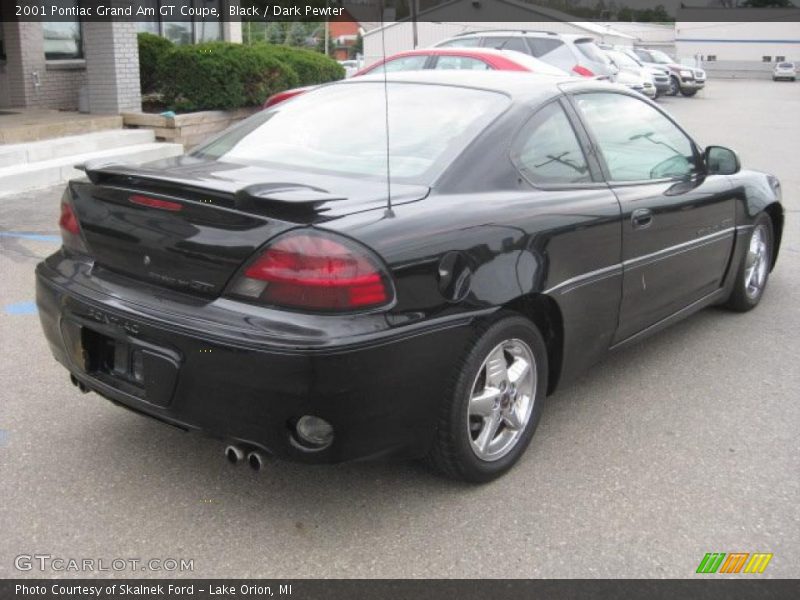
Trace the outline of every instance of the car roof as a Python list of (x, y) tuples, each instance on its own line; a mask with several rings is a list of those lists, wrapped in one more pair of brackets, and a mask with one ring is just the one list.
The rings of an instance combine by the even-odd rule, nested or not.
[(366, 82), (384, 82), (416, 83), (431, 85), (445, 85), (493, 91), (503, 93), (520, 102), (541, 101), (560, 95), (563, 91), (583, 89), (620, 89), (616, 86), (595, 80), (566, 76), (540, 75), (529, 72), (501, 71), (443, 70), (423, 70), (421, 71), (400, 71), (387, 74), (370, 74), (337, 82), (336, 84), (351, 85)]
[(465, 32), (454, 36), (449, 39), (454, 39), (475, 36), (484, 37), (489, 36), (500, 35), (513, 37), (528, 36), (539, 36), (558, 37), (564, 34), (543, 30), (524, 30), (502, 29), (488, 29), (486, 30), (480, 30)]

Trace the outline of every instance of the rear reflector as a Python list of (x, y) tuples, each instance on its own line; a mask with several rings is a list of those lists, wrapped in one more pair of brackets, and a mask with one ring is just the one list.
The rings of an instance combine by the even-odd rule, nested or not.
[(267, 304), (286, 307), (328, 311), (345, 311), (374, 307), (388, 304), (392, 297), (390, 285), (385, 270), (370, 252), (346, 238), (327, 233), (306, 231), (285, 234), (269, 245), (263, 253), (247, 267), (243, 275), (230, 289), (233, 294), (257, 298)]
[(182, 210), (183, 206), (179, 203), (170, 201), (163, 200), (147, 196), (139, 195), (132, 195), (128, 198), (131, 203), (146, 207), (175, 212)]

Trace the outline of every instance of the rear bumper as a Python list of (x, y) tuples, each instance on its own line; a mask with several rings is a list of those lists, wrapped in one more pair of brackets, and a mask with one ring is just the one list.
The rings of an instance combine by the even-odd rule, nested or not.
[[(417, 326), (390, 327), (383, 316), (350, 317), (346, 327), (340, 317), (316, 317), (316, 338), (307, 317), (281, 311), (282, 321), (276, 322), (272, 311), (222, 300), (206, 303), (130, 281), (127, 292), (120, 276), (92, 277), (90, 266), (56, 255), (37, 265), (37, 301), (42, 327), (55, 358), (88, 388), (118, 404), (188, 430), (198, 430), (224, 440), (256, 446), (278, 456), (309, 462), (332, 462), (383, 457), (413, 458), (425, 455), (432, 440), (440, 400), (459, 353), (452, 350), (464, 347), (472, 331), (475, 314), (426, 322)], [(143, 383), (138, 387), (98, 369), (87, 358), (87, 337), (98, 336), (147, 353)], [(301, 415), (319, 416), (334, 425), (333, 444), (321, 450), (309, 450), (298, 443), (292, 426)], [(327, 319), (330, 331), (350, 330), (353, 334), (331, 337), (321, 330)]]

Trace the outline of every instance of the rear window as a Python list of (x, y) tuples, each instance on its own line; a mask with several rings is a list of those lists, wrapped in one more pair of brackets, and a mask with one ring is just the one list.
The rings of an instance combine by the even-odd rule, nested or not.
[(557, 39), (529, 37), (527, 41), (531, 48), (533, 56), (539, 59), (564, 70), (569, 71), (575, 64), (575, 60), (570, 49), (561, 41)]
[(478, 47), (480, 44), (480, 39), (477, 37), (467, 37), (463, 38), (456, 38), (436, 45), (436, 47)]
[(527, 45), (523, 39), (519, 37), (485, 37), (484, 40), (483, 47), (492, 48), (499, 50), (511, 50), (527, 54), (531, 54)]
[(591, 61), (603, 64), (608, 63), (608, 59), (594, 42), (588, 39), (586, 40), (576, 40), (575, 45), (584, 56)]
[(778, 64), (778, 67), (783, 68), (792, 68), (794, 67), (794, 63), (788, 62), (783, 62)]
[(357, 82), (324, 86), (254, 115), (233, 129), (196, 150), (192, 155), (227, 162), (350, 176), (385, 179), (387, 171), (387, 141), (386, 126), (388, 105), (390, 167), (392, 180), (413, 183), (427, 183), (459, 153), (483, 129), (509, 105), (510, 99), (501, 93), (452, 86), (391, 82), (387, 83), (388, 103), (383, 82)]

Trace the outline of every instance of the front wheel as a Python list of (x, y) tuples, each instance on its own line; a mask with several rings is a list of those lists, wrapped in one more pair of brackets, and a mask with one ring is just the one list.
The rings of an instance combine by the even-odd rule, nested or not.
[(491, 481), (509, 470), (519, 459), (530, 442), (539, 420), (547, 387), (548, 364), (546, 348), (540, 332), (528, 319), (510, 313), (489, 325), (484, 325), (477, 333), (472, 344), (459, 363), (447, 395), (443, 400), (435, 439), (427, 461), (439, 471), (450, 477), (476, 483)]
[(681, 90), (681, 94), (685, 97), (692, 97), (696, 95), (698, 90), (694, 89), (696, 90)]
[(680, 90), (679, 82), (676, 77), (670, 77), (670, 86), (667, 92), (667, 96), (677, 96)]
[(734, 288), (725, 306), (735, 311), (744, 312), (750, 310), (758, 304), (764, 292), (768, 279), (773, 253), (773, 239), (771, 218), (766, 214), (762, 212), (755, 221), (753, 229), (750, 234), (747, 250), (739, 266)]

